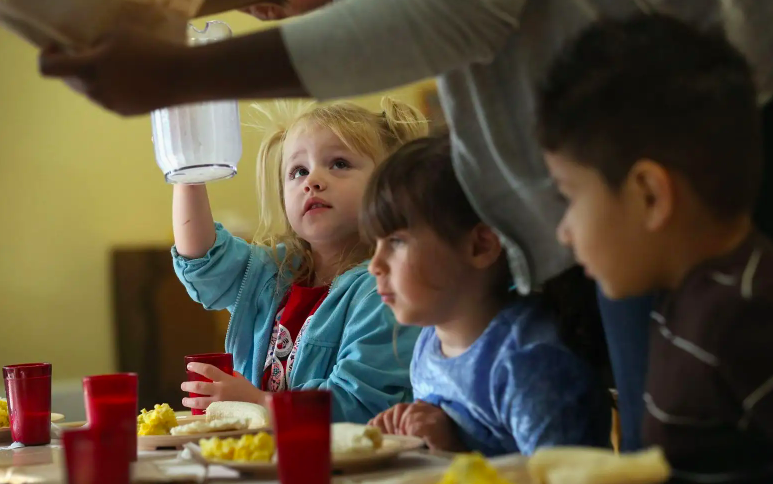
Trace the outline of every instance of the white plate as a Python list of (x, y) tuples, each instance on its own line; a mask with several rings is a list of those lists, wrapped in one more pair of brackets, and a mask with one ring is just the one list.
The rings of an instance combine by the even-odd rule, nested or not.
[[(138, 436), (138, 450), (155, 450), (161, 448), (171, 448), (180, 449), (184, 444), (193, 442), (196, 443), (203, 438), (220, 437), (220, 438), (239, 437), (246, 434), (258, 433), (267, 429), (244, 429), (240, 430), (235, 430), (176, 436), (168, 435)], [(178, 425), (183, 425), (197, 421), (205, 420), (206, 416), (177, 416)]]
[[(331, 462), (332, 470), (345, 473), (350, 473), (381, 468), (398, 458), (401, 453), (418, 450), (424, 448), (424, 442), (420, 439), (414, 437), (390, 435), (384, 435), (382, 448), (371, 453), (334, 454)], [(214, 465), (221, 465), (238, 471), (242, 473), (268, 478), (277, 476), (277, 464), (273, 462), (242, 462), (207, 459), (208, 462)]]
[[(0, 427), (0, 442), (11, 441), (12, 438), (11, 433), (11, 427)], [(51, 422), (57, 422), (62, 420), (65, 418), (63, 414), (51, 412)]]

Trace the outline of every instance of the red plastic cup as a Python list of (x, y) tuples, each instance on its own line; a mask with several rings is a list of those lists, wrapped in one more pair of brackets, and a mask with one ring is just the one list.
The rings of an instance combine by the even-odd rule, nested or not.
[(123, 373), (83, 377), (84, 399), (87, 419), (90, 427), (106, 432), (119, 432), (127, 442), (128, 456), (130, 461), (137, 461), (137, 401), (138, 379), (136, 373)]
[(52, 365), (48, 363), (35, 363), (31, 364), (14, 365), (3, 367), (3, 376), (8, 403), (12, 437), (14, 441), (21, 443), (27, 446), (50, 444), (51, 416), (51, 385)]
[[(208, 353), (206, 354), (201, 354), (185, 356), (185, 364), (187, 369), (188, 364), (193, 362), (209, 364), (215, 366), (228, 375), (233, 375), (233, 356), (229, 353)], [(210, 382), (213, 381), (197, 373), (187, 370), (187, 377), (188, 381), (197, 381)], [(204, 415), (205, 411), (198, 409), (192, 409), (192, 415)], [(189, 392), (189, 397), (193, 398), (197, 397), (208, 396), (195, 393)]]
[(274, 394), (271, 398), (274, 430), (278, 455), (278, 470), (281, 484), (329, 484), (331, 473), (331, 392), (313, 390), (315, 391), (288, 391)]
[(85, 426), (84, 428), (68, 430), (62, 434), (62, 441), (64, 450), (67, 480), (67, 484), (128, 484), (130, 480), (130, 462), (126, 453), (127, 441), (120, 433), (105, 431)]

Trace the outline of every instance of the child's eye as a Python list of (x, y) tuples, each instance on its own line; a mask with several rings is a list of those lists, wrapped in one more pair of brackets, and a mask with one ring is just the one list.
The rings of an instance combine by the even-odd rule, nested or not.
[(392, 236), (387, 239), (387, 240), (390, 246), (394, 248), (397, 247), (402, 246), (400, 245), (404, 244), (404, 240), (401, 238), (396, 236)]
[(555, 186), (556, 190), (555, 191), (557, 199), (563, 203), (563, 204), (568, 205), (570, 204), (570, 199), (566, 194), (564, 190), (559, 186)]
[(309, 173), (307, 169), (303, 167), (295, 167), (290, 171), (289, 176), (291, 180), (295, 179), (300, 176), (307, 176)]
[(346, 160), (342, 158), (336, 158), (333, 162), (332, 167), (335, 169), (346, 169), (351, 167), (351, 164)]

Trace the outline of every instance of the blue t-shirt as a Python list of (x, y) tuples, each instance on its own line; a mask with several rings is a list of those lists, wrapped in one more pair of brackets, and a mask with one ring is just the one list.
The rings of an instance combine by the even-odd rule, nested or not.
[(553, 315), (540, 307), (538, 298), (521, 299), (508, 306), (497, 315), (485, 331), (464, 354), (449, 359), (443, 355), (434, 327), (424, 328), (416, 344), (411, 364), (411, 378), (415, 399), (441, 407), (459, 427), (461, 437), (469, 449), (479, 451), (489, 456), (520, 452), (529, 455), (542, 446), (575, 445), (608, 447), (610, 443), (611, 410), (609, 398), (590, 367), (560, 343)]

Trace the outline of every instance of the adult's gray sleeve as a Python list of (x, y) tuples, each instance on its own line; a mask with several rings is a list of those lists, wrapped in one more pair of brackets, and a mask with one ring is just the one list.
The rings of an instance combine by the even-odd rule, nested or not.
[(317, 99), (340, 98), (378, 91), (435, 76), (469, 64), (490, 62), (518, 25), (518, 19), (526, 0), (343, 0), (296, 19), (282, 26), (282, 34), (293, 64), (307, 91)]

